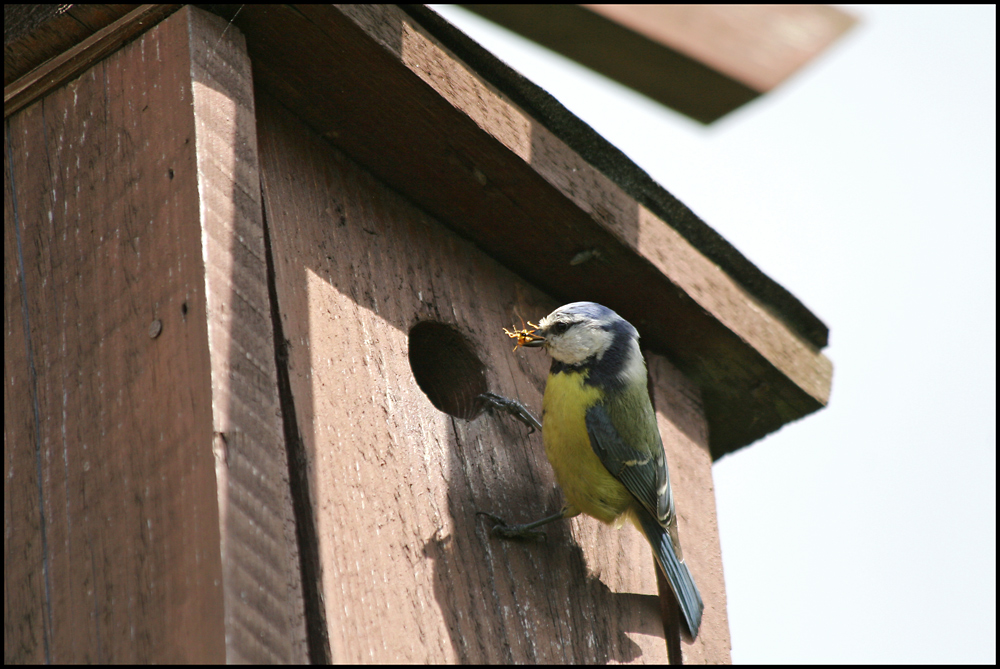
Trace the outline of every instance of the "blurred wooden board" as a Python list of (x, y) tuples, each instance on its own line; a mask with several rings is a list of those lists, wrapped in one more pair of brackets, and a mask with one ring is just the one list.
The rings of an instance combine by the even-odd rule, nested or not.
[(462, 5), (470, 10), (689, 116), (704, 123), (710, 123), (777, 86), (826, 49), (857, 22), (850, 14), (828, 5), (578, 5), (520, 4), (516, 5)]

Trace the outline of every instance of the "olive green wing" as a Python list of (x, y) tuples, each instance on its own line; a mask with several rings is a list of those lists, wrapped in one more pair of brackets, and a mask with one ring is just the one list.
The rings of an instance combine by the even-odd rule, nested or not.
[(615, 426), (604, 406), (598, 403), (587, 410), (586, 425), (592, 448), (608, 471), (623, 484), (641, 505), (665, 528), (671, 525), (674, 517), (674, 507), (665, 457), (658, 431), (654, 422), (655, 446), (652, 453), (644, 453), (627, 443)]

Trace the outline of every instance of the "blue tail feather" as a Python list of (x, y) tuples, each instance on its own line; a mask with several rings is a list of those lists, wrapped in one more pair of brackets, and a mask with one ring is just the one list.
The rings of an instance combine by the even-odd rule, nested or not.
[(704, 606), (700, 594), (687, 566), (677, 558), (672, 542), (666, 530), (645, 510), (640, 510), (635, 513), (646, 537), (652, 547), (656, 560), (667, 579), (680, 607), (688, 631), (692, 638), (696, 638), (700, 625)]

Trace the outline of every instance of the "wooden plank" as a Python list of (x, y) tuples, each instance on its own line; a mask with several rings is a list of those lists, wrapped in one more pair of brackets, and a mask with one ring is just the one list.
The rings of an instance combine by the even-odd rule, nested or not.
[(242, 34), (220, 18), (188, 6), (178, 15), (177, 30), (185, 29), (189, 40), (203, 244), (211, 363), (214, 448), (218, 481), (226, 626), (226, 660), (233, 663), (304, 663), (307, 659), (301, 578), (278, 388), (265, 255), (251, 67)]
[(5, 252), (6, 331), (5, 354), (11, 367), (4, 405), (12, 419), (5, 435), (5, 456), (19, 467), (6, 485), (7, 571), (18, 578), (5, 608), (5, 654), (14, 661), (93, 662), (303, 662), (306, 658), (299, 566), (278, 395), (265, 261), (250, 64), (239, 32), (207, 13), (187, 7), (68, 84), (9, 118), (5, 159), (5, 237), (21, 237), (21, 255)]
[(701, 123), (711, 123), (759, 97), (760, 92), (678, 51), (579, 5), (483, 5), (465, 4), (464, 8), (581, 64)]
[(4, 486), (4, 663), (38, 664), (51, 661), (50, 641), (51, 633), (51, 584), (48, 561), (45, 501), (42, 485), (42, 457), (37, 410), (37, 375), (35, 369), (33, 343), (27, 318), (27, 288), (24, 283), (22, 229), (14, 178), (10, 127), (5, 125), (4, 144), (4, 399), (4, 459), (6, 475)]
[(217, 496), (211, 444), (212, 424), (204, 275), (198, 219), (197, 176), (187, 40), (170, 39), (164, 30), (155, 30), (7, 120), (5, 164), (5, 239), (21, 237), (5, 251), (5, 276), (20, 278), (5, 286), (5, 359), (9, 385), (5, 392), (5, 458), (9, 464), (5, 505), (5, 660), (14, 661), (161, 663), (221, 661), (225, 658)]
[(619, 5), (588, 4), (583, 7), (666, 47), (677, 51), (761, 93), (772, 90), (829, 47), (856, 24), (857, 19), (847, 12), (830, 5)]
[[(409, 337), (414, 325), (427, 321), (442, 324), (464, 341), (483, 367), (455, 365), (439, 376), (438, 383), (455, 378), (453, 407), (469, 407), (479, 387), (520, 399), (538, 413), (549, 361), (543, 353), (523, 349), (514, 354), (500, 328), (522, 318), (538, 318), (559, 304), (383, 184), (290, 115), (282, 103), (258, 91), (257, 104), (266, 215), (271, 237), (282, 326), (290, 348), (288, 363), (299, 431), (305, 447), (322, 568), (320, 586), (334, 662), (507, 662), (663, 662), (667, 660), (653, 564), (646, 542), (630, 527), (617, 532), (585, 517), (553, 526), (545, 543), (507, 543), (494, 539), (476, 510), (497, 511), (518, 522), (558, 509), (561, 502), (539, 437), (508, 417), (483, 414), (470, 421), (437, 410), (416, 380), (408, 356), (428, 351)], [(438, 362), (460, 358), (451, 348)]]
[[(306, 5), (297, 10), (285, 7), (245, 7), (234, 21), (246, 35), (259, 86), (279, 98), (318, 132), (379, 177), (523, 277), (563, 301), (589, 298), (609, 305), (643, 329), (645, 344), (664, 354), (701, 387), (711, 427), (712, 453), (717, 458), (825, 405), (832, 371), (829, 361), (776, 310), (727, 274), (675, 230), (695, 217), (675, 199), (655, 210), (637, 201), (430, 36), (410, 17), (393, 7), (351, 6), (340, 10)], [(311, 61), (324, 63), (325, 67), (301, 67)]]
[(832, 44), (856, 22), (853, 16), (831, 6), (600, 5), (462, 5), (466, 8), (703, 123), (710, 123), (774, 88)]

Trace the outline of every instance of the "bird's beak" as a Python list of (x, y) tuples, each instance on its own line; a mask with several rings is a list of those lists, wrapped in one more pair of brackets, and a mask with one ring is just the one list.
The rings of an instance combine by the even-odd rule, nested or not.
[(545, 337), (538, 334), (534, 333), (535, 338), (528, 342), (521, 345), (527, 347), (542, 347), (545, 343)]

